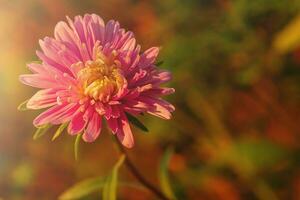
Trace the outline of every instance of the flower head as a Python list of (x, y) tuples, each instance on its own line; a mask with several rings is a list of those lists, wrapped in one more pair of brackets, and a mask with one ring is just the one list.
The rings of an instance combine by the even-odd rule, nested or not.
[(169, 103), (163, 100), (161, 96), (170, 94), (174, 92), (173, 88), (160, 87), (160, 85), (170, 80), (172, 74), (163, 70), (159, 70), (155, 64), (159, 51), (158, 47), (153, 47), (143, 52), (136, 41), (132, 32), (122, 29), (117, 21), (110, 20), (106, 25), (100, 17), (94, 14), (87, 14), (82, 17), (77, 15), (73, 21), (67, 17), (68, 23), (61, 21), (55, 26), (54, 37), (46, 37), (40, 41), (41, 51), (37, 51), (37, 55), (42, 62), (41, 64), (35, 63), (28, 64), (29, 69), (34, 73), (20, 76), (21, 83), (41, 89), (30, 98), (26, 106), (30, 109), (36, 109), (49, 108), (35, 118), (33, 122), (36, 127), (46, 124), (57, 124), (68, 123), (68, 133), (72, 135), (83, 133), (83, 141), (92, 142), (100, 135), (102, 124), (102, 119), (106, 120), (109, 127), (123, 145), (129, 148), (135, 144), (126, 113), (134, 115), (146, 112), (165, 119), (170, 119), (174, 107)]

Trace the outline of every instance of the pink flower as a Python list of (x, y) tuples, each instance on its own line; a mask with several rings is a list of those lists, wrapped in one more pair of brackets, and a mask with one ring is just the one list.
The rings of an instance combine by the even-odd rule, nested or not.
[(83, 141), (92, 142), (99, 136), (102, 126), (102, 117), (106, 120), (109, 127), (124, 146), (131, 148), (134, 144), (133, 135), (127, 117), (125, 113), (136, 115), (146, 112), (164, 119), (170, 119), (175, 107), (160, 97), (173, 93), (174, 89), (159, 86), (163, 83), (168, 82), (171, 78), (170, 72), (158, 69), (155, 64), (159, 51), (159, 47), (153, 47), (142, 53), (140, 45), (137, 45), (133, 33), (120, 28), (119, 22), (110, 20), (106, 25), (101, 18), (94, 14), (87, 14), (83, 17), (77, 15), (73, 21), (67, 17), (68, 24), (62, 21), (57, 24), (54, 31), (54, 38), (46, 37), (39, 42), (42, 50), (36, 52), (42, 63), (31, 63), (27, 65), (33, 74), (20, 75), (20, 81), (24, 84), (41, 89), (30, 98), (26, 106), (30, 109), (36, 109), (49, 108), (34, 119), (33, 123), (36, 127), (46, 124), (56, 124), (68, 123), (68, 133), (72, 135), (83, 133)]

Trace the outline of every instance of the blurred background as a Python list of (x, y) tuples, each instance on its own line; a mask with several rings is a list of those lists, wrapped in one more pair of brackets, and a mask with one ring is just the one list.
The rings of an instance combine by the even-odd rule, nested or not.
[[(136, 146), (128, 152), (130, 156), (139, 168), (153, 183), (157, 183), (157, 167), (163, 153), (168, 146), (174, 146), (175, 152), (171, 159), (169, 168), (172, 184), (178, 199), (213, 200), (300, 200), (300, 194), (300, 43), (300, 1), (257, 0), (253, 1), (241, 0), (104, 0), (0, 0), (0, 97), (0, 200), (55, 200), (64, 191), (78, 181), (91, 177), (106, 175), (119, 157), (108, 130), (103, 131), (98, 140), (91, 144), (80, 143), (80, 160), (75, 162), (73, 152), (73, 145), (75, 138), (65, 134), (51, 143), (54, 130), (50, 130), (45, 136), (36, 141), (31, 138), (35, 130), (31, 121), (39, 112), (32, 111), (18, 112), (16, 107), (36, 91), (23, 85), (18, 80), (18, 75), (27, 72), (25, 64), (38, 59), (34, 51), (38, 48), (38, 40), (46, 36), (52, 36), (55, 24), (67, 15), (72, 17), (78, 14), (95, 13), (103, 17), (105, 21), (116, 19), (128, 30), (133, 31), (144, 50), (152, 46), (162, 46), (160, 57), (164, 62), (160, 67), (172, 71), (174, 76), (169, 86), (176, 88), (176, 93), (167, 98), (176, 108), (173, 119), (168, 121), (145, 115), (140, 118), (150, 130), (147, 135), (134, 128)], [(118, 199), (130, 200), (155, 199), (152, 193), (119, 186)], [(135, 180), (123, 167), (120, 176), (121, 180)], [(95, 193), (84, 199), (99, 199), (99, 194)]]

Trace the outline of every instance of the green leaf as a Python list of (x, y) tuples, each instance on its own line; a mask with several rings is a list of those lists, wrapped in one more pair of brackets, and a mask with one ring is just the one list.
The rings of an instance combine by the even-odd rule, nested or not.
[(172, 148), (168, 148), (165, 152), (161, 160), (159, 170), (159, 179), (161, 187), (162, 190), (167, 197), (171, 199), (175, 200), (176, 198), (171, 187), (170, 180), (169, 181), (168, 167), (170, 160), (171, 157), (173, 153), (173, 149)]
[(27, 102), (30, 100), (27, 100), (23, 102), (16, 108), (20, 111), (24, 111), (28, 110), (27, 106)]
[(161, 66), (164, 62), (165, 61), (158, 61), (155, 65), (157, 66)]
[(299, 46), (300, 44), (300, 15), (297, 16), (293, 18), (289, 24), (284, 27), (279, 33), (277, 33), (273, 41), (273, 45), (275, 48), (277, 50), (282, 53), (287, 53), (293, 50)]
[[(85, 180), (79, 182), (75, 184), (75, 185), (68, 189), (59, 196), (59, 200), (72, 200), (81, 199), (86, 196), (94, 192), (100, 191), (100, 189), (102, 189), (104, 187), (106, 179), (105, 177), (97, 177), (95, 178), (89, 178)], [(120, 185), (127, 187), (131, 187), (133, 188), (142, 190), (147, 191), (147, 189), (143, 186), (139, 184), (135, 183), (127, 182), (121, 182)]]
[(33, 138), (35, 140), (39, 138), (45, 134), (49, 128), (51, 128), (52, 125), (50, 124), (45, 124), (37, 128), (36, 132), (34, 133)]
[(101, 177), (96, 177), (98, 178), (90, 178), (80, 182), (76, 184), (64, 192), (59, 198), (61, 200), (70, 200), (79, 199), (86, 196), (91, 193), (98, 191), (103, 187), (105, 182), (105, 178)]
[(126, 113), (126, 115), (129, 121), (135, 126), (145, 132), (149, 132), (148, 128), (141, 122), (135, 117), (132, 115), (128, 113)]
[(79, 146), (81, 138), (81, 134), (77, 134), (74, 145), (74, 152), (75, 160), (77, 161), (78, 160), (79, 150)]
[(68, 123), (64, 123), (60, 125), (60, 126), (56, 131), (53, 137), (52, 136), (52, 141), (53, 141), (58, 137), (59, 137), (66, 127), (67, 127)]
[(122, 155), (119, 159), (118, 161), (113, 168), (113, 169), (111, 173), (106, 179), (105, 184), (103, 190), (102, 196), (103, 200), (116, 200), (117, 185), (118, 177), (118, 171), (120, 167), (124, 161), (125, 159), (125, 155)]

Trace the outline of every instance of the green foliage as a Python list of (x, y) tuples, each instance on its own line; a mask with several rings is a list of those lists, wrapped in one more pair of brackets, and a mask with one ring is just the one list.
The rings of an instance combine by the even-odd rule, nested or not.
[(241, 175), (246, 176), (252, 176), (261, 170), (267, 169), (277, 163), (281, 160), (287, 155), (285, 151), (277, 145), (267, 141), (263, 140), (254, 141), (250, 141), (240, 140), (242, 141), (237, 141), (231, 145), (228, 149), (225, 149), (218, 154), (217, 162), (227, 165), (231, 166), (235, 170)]
[(172, 148), (168, 148), (165, 152), (160, 162), (159, 173), (159, 179), (162, 190), (167, 197), (173, 200), (177, 199), (176, 198), (171, 187), (170, 180), (169, 181), (168, 167), (170, 160), (171, 157), (173, 153), (173, 149)]
[(17, 108), (19, 111), (24, 111), (28, 110), (27, 106), (27, 102), (30, 100), (26, 100), (20, 104)]
[(298, 16), (292, 20), (288, 25), (276, 35), (275, 36), (273, 44), (276, 50), (282, 53), (286, 53), (291, 51), (300, 46), (300, 16)]
[(56, 131), (53, 137), (52, 136), (52, 141), (53, 141), (58, 137), (59, 137), (66, 127), (67, 127), (68, 123), (63, 123), (63, 125), (62, 123)]
[(90, 178), (75, 184), (75, 185), (70, 188), (63, 193), (59, 198), (61, 200), (70, 200), (79, 199), (84, 197), (94, 192), (99, 191), (103, 187), (105, 182), (105, 178), (101, 177), (97, 177), (95, 178)]
[(45, 124), (37, 128), (36, 132), (34, 133), (33, 138), (34, 140), (38, 139), (44, 135), (48, 130), (48, 129), (52, 127), (52, 125), (50, 124)]
[[(103, 200), (115, 200), (116, 198), (117, 187), (118, 179), (118, 171), (125, 159), (125, 155), (122, 155), (114, 166), (113, 169), (109, 175), (105, 177), (102, 177), (90, 178), (75, 184), (75, 185), (70, 188), (60, 195), (59, 199), (62, 200), (71, 200), (80, 199), (94, 192), (99, 191), (103, 188)], [(134, 187), (138, 189), (144, 189), (144, 188), (136, 184), (126, 183), (121, 183), (122, 185), (127, 186)]]
[(74, 144), (74, 152), (75, 160), (77, 161), (78, 160), (79, 150), (79, 146), (81, 138), (81, 134), (77, 134)]
[(145, 132), (148, 132), (149, 131), (147, 127), (135, 117), (132, 115), (128, 113), (126, 113), (126, 115), (129, 121), (130, 122), (135, 126)]
[(118, 172), (118, 171), (120, 167), (124, 161), (125, 159), (125, 155), (122, 155), (119, 159), (118, 161), (113, 168), (112, 172), (111, 173), (108, 177), (106, 177), (105, 183), (103, 188), (102, 199), (105, 200), (115, 200), (117, 195), (116, 196), (117, 190)]

